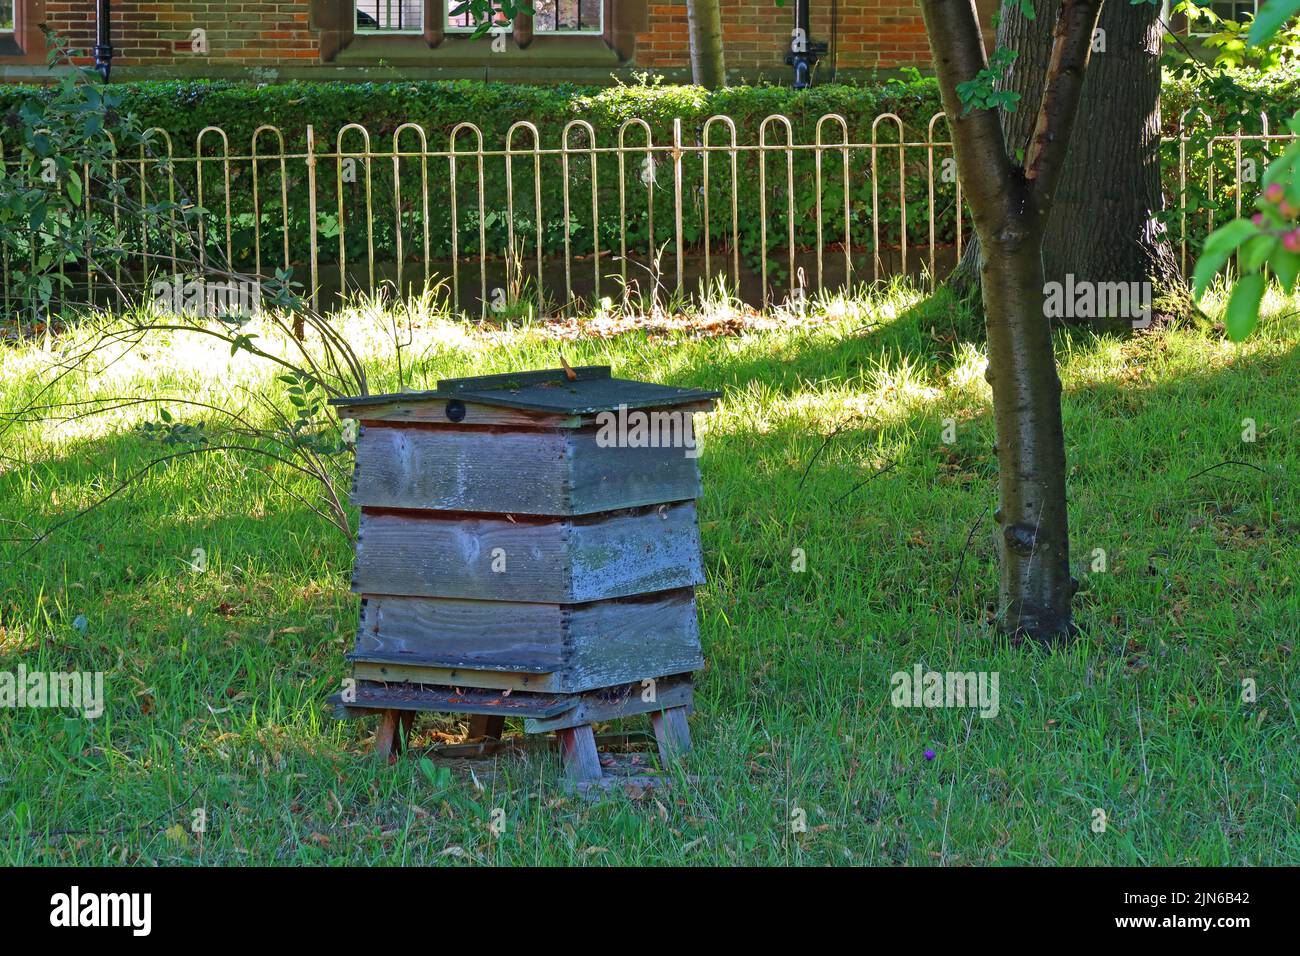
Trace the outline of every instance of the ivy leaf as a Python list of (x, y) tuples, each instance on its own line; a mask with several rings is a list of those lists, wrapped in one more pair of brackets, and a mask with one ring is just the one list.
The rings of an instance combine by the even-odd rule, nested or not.
[(1230, 298), (1225, 315), (1225, 325), (1230, 339), (1235, 342), (1241, 342), (1248, 336), (1258, 323), (1260, 306), (1265, 289), (1265, 276), (1257, 272), (1242, 277), (1237, 283)]

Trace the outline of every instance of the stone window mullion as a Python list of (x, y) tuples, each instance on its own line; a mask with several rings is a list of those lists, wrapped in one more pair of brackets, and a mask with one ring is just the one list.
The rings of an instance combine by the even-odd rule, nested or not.
[(456, 2), (456, 0), (424, 0), (424, 38), (430, 46), (436, 46), (444, 41), (447, 4)]
[(513, 39), (518, 47), (525, 48), (531, 44), (534, 36), (533, 15), (520, 13), (513, 21)]

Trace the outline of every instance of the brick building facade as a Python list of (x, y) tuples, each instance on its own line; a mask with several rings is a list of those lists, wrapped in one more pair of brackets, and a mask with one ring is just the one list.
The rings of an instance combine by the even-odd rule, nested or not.
[[(611, 77), (647, 71), (678, 81), (689, 77), (688, 29), (685, 0), (533, 0), (535, 16), (520, 19), (508, 36), (472, 39), (454, 12), (460, 0), (111, 0), (114, 76), (121, 79), (185, 77), (363, 79), (466, 77), (534, 81), (609, 82)], [(831, 45), (814, 79), (929, 64), (929, 52), (917, 0), (811, 0), (810, 39)], [(722, 0), (724, 43), (729, 73), (737, 79), (788, 82), (790, 68), (785, 65), (793, 24), (792, 1), (778, 7), (775, 0)], [(90, 51), (95, 35), (95, 0), (14, 0), (13, 22), (0, 24), (0, 74), (12, 80), (38, 77), (46, 57), (42, 23), (66, 37), (76, 49)], [(987, 17), (998, 0), (978, 0)]]

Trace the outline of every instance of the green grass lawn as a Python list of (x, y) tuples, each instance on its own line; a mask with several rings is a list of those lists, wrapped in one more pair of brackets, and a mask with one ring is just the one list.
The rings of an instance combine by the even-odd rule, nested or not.
[[(357, 617), (348, 540), (311, 510), (312, 482), (255, 456), (220, 452), (174, 459), (33, 547), (31, 538), (104, 496), (163, 451), (135, 426), (160, 414), (148, 403), (68, 421), (0, 421), (0, 671), (104, 671), (106, 712), (94, 722), (57, 709), (0, 709), (0, 861), (9, 864), (1067, 864), (1300, 863), (1297, 643), (1300, 639), (1300, 441), (1300, 306), (1271, 297), (1257, 337), (1236, 347), (1211, 328), (1186, 328), (1123, 340), (1060, 336), (1080, 640), (1057, 653), (1006, 646), (989, 623), (997, 582), (989, 515), (996, 496), (994, 442), (979, 336), (952, 303), (895, 289), (752, 330), (710, 336), (689, 328), (558, 339), (539, 326), (487, 331), (422, 312), (402, 361), (415, 388), (452, 376), (558, 365), (557, 340), (572, 364), (612, 364), (616, 375), (722, 390), (718, 410), (703, 423), (701, 525), (709, 583), (699, 591), (706, 669), (698, 675), (689, 774), (668, 792), (587, 802), (564, 792), (556, 755), (540, 751), (472, 763), (408, 758), (388, 767), (368, 753), (375, 721), (334, 722), (321, 701), (340, 687)], [(48, 384), (88, 333), (73, 327), (56, 336), (0, 346), (0, 409), (118, 396), (159, 397), (178, 419), (204, 417), (166, 398), (198, 399), (263, 415), (247, 389), (283, 396), (271, 366), (183, 332), (112, 351)], [(1000, 712), (893, 707), (890, 676), (919, 664), (928, 670), (997, 672)], [(398, 387), (394, 351), (374, 308), (347, 317), (346, 333), (365, 348), (373, 392)], [(457, 739), (464, 725), (453, 717), (424, 716), (417, 725), (418, 748)], [(198, 808), (207, 809), (206, 833), (190, 832)], [(190, 566), (201, 547), (207, 570)]]

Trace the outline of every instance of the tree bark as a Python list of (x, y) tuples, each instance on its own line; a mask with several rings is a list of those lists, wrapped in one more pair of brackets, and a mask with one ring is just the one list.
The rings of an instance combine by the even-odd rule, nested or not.
[[(1106, 49), (1093, 51), (1077, 120), (1081, 133), (1068, 153), (1061, 186), (1043, 240), (1045, 281), (1065, 283), (1068, 274), (1078, 283), (1151, 283), (1155, 294), (1179, 311), (1190, 309), (1174, 250), (1157, 215), (1165, 209), (1160, 172), (1160, 58), (1162, 35), (1158, 4), (1105, 3), (1099, 24)], [(1017, 4), (1005, 9), (998, 30), (998, 44), (1019, 51), (1006, 86), (1021, 94), (1020, 109), (1002, 116), (1003, 131), (1012, 150), (1024, 149), (1036, 120), (1030, 105), (1040, 100), (1053, 45), (1052, 25), (1059, 0), (1034, 0), (1035, 20), (1026, 18)], [(949, 282), (963, 298), (975, 294), (980, 252), (978, 237), (967, 248)], [(1090, 320), (1097, 331), (1119, 331), (1130, 327), (1129, 317), (1118, 316)]]
[(957, 93), (958, 84), (972, 80), (987, 63), (973, 0), (923, 0), (922, 7), (953, 139), (959, 172), (982, 248), (980, 271), (988, 341), (988, 380), (992, 387), (999, 470), (998, 546), (1000, 561), (1000, 625), (1009, 634), (1053, 644), (1072, 635), (1071, 601), (1076, 587), (1070, 573), (1061, 390), (1044, 303), (1043, 241), (1068, 155), (1102, 0), (1060, 0), (1036, 109), (1016, 157), (1009, 155), (1003, 126), (995, 110), (965, 110)]
[(711, 89), (723, 88), (726, 84), (721, 21), (720, 0), (687, 0), (692, 83)]

